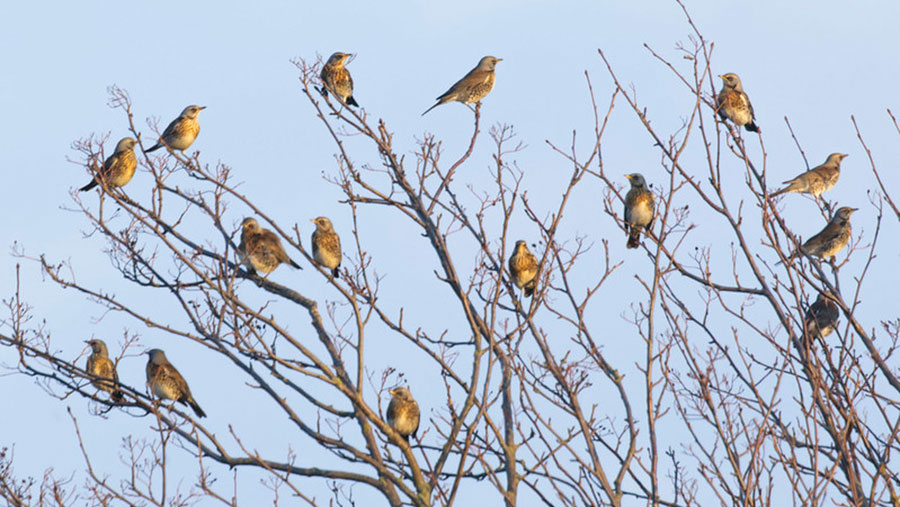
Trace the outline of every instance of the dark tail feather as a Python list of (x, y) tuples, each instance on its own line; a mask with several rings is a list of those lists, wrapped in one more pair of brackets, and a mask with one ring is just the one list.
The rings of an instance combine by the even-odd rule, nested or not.
[(83, 187), (82, 187), (78, 190), (82, 192), (87, 191), (93, 188), (98, 184), (96, 178), (89, 183)]
[(288, 259), (289, 264), (295, 268), (301, 270), (304, 269), (293, 260), (292, 259)]
[(192, 397), (191, 397), (184, 401), (191, 407), (198, 417), (206, 417), (206, 413), (202, 409)]
[(775, 197), (779, 195), (783, 194), (787, 191), (789, 187), (787, 187), (776, 191), (769, 194), (769, 197)]
[(626, 246), (629, 249), (634, 249), (638, 247), (640, 243), (640, 237), (641, 229), (635, 227), (631, 227), (628, 238)]
[(332, 272), (334, 278), (337, 279), (339, 278), (339, 266), (337, 267), (335, 267)]
[(346, 103), (351, 106), (359, 107), (359, 105), (355, 100), (352, 95), (347, 98)]
[(751, 132), (760, 133), (761, 131), (754, 121), (752, 121), (744, 126), (746, 130)]
[(432, 106), (422, 113), (422, 117), (423, 116), (439, 105), (443, 104), (440, 102), (438, 102)]
[(144, 153), (149, 153), (154, 151), (162, 147), (163, 146), (162, 143), (157, 143), (152, 147), (146, 150), (144, 150)]
[(123, 392), (119, 390), (114, 390), (111, 395), (112, 399), (118, 402), (122, 402), (124, 399), (124, 394)]
[(526, 297), (533, 297), (534, 292), (536, 287), (536, 280), (537, 276), (534, 276), (536, 277), (529, 282), (523, 287)]

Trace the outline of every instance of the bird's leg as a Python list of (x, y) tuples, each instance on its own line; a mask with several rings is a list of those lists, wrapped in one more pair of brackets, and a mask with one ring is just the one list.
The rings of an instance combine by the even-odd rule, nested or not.
[(475, 108), (470, 104), (465, 104), (467, 108), (468, 108), (474, 113), (476, 113), (476, 107), (481, 107), (480, 106), (480, 101), (475, 104), (477, 104)]

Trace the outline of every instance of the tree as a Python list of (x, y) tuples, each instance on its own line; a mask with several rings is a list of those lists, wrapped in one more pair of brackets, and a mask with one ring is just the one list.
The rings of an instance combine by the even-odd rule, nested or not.
[[(802, 504), (898, 505), (898, 371), (888, 361), (896, 350), (900, 320), (867, 314), (861, 296), (870, 271), (887, 269), (875, 263), (883, 210), (900, 215), (870, 156), (875, 189), (867, 205), (878, 214), (874, 227), (856, 228), (850, 245), (829, 262), (792, 254), (809, 234), (785, 213), (804, 199), (793, 195), (772, 200), (763, 137), (741, 132), (716, 117), (712, 46), (685, 15), (693, 36), (678, 51), (679, 61), (648, 51), (684, 85), (678, 92), (692, 105), (681, 126), (671, 133), (657, 132), (645, 107), (600, 51), (613, 90), (607, 104), (599, 106), (588, 74), (585, 79), (595, 122), (587, 147), (550, 145), (569, 169), (555, 203), (538, 188), (527, 189), (515, 158), (523, 146), (510, 125), (495, 125), (487, 131), (493, 146), (490, 186), (465, 185), (477, 144), (486, 142), (478, 104), (467, 150), (447, 163), (441, 140), (427, 133), (409, 157), (386, 123), (316, 92), (321, 62), (296, 61), (302, 91), (334, 143), (336, 165), (325, 177), (340, 188), (354, 227), (342, 233), (345, 256), (339, 279), (314, 263), (300, 227), (270, 219), (265, 205), (244, 194), (232, 168), (175, 152), (139, 160), (154, 185), (149, 196), (104, 186), (99, 196), (72, 194), (77, 209), (107, 244), (107, 256), (124, 281), (139, 288), (144, 298), (124, 301), (101, 280), (79, 280), (78, 267), (44, 257), (21, 257), (39, 263), (49, 278), (173, 341), (188, 341), (217, 361), (214, 373), (235, 388), (235, 410), (272, 411), (250, 432), (228, 426), (228, 435), (209, 429), (221, 412), (203, 421), (176, 405), (160, 404), (140, 385), (122, 382), (123, 403), (94, 388), (83, 364), (59, 354), (53, 339), (30, 321), (30, 308), (15, 296), (0, 343), (18, 352), (17, 372), (34, 377), (51, 396), (92, 402), (98, 419), (118, 410), (146, 422), (151, 430), (124, 443), (125, 468), (116, 479), (96, 470), (86, 444), (87, 484), (79, 487), (49, 474), (41, 483), (18, 483), (7, 454), (0, 455), (0, 492), (12, 505), (35, 500), (63, 505), (78, 497), (92, 503), (187, 504), (203, 498), (236, 504), (238, 497), (219, 482), (230, 469), (253, 469), (276, 501), (325, 503), (315, 492), (327, 483), (335, 504), (354, 504), (377, 495), (390, 504), (453, 504), (474, 488), (492, 504), (611, 505), (641, 502), (654, 505), (777, 505), (785, 494)], [(636, 252), (624, 253), (623, 180), (603, 163), (602, 143), (616, 105), (631, 111), (653, 141), (665, 180), (654, 180), (658, 216)], [(330, 289), (325, 298), (245, 268), (238, 253), (238, 225), (244, 216), (255, 216)], [(418, 436), (407, 441), (386, 422), (387, 390), (402, 383), (413, 361), (433, 379), (433, 386), (410, 385), (423, 413)], [(526, 239), (540, 264), (535, 296), (527, 299), (510, 280), (507, 260), (517, 239)], [(387, 283), (378, 255), (427, 255), (434, 260), (434, 273), (414, 273), (415, 286)], [(408, 228), (378, 232), (396, 237), (394, 251), (373, 253), (367, 245), (364, 217), (385, 213), (404, 218)], [(590, 211), (623, 229), (621, 237), (599, 240), (566, 230), (567, 216)], [(840, 325), (824, 339), (806, 324), (806, 312), (821, 292), (840, 309)], [(629, 306), (614, 294), (625, 254), (640, 259), (634, 278), (645, 294)], [(197, 460), (194, 485), (170, 484), (171, 447)], [(104, 159), (105, 139), (91, 138), (74, 144), (90, 172)], [(620, 315), (624, 307), (634, 327), (632, 337), (610, 337), (602, 321)], [(573, 209), (574, 196), (594, 183), (604, 188), (596, 210)], [(700, 219), (720, 229), (721, 242), (691, 249)], [(256, 449), (254, 433), (284, 431), (285, 447), (267, 452)], [(446, 312), (445, 323), (425, 322), (413, 309), (422, 297)], [(111, 87), (111, 105), (120, 108), (137, 138), (129, 94)], [(123, 337), (116, 360), (120, 367), (143, 345), (134, 331)], [(609, 357), (604, 344), (624, 338), (636, 344), (628, 357)], [(372, 347), (396, 349), (397, 365), (372, 364)], [(823, 200), (811, 200), (826, 223), (836, 207)], [(526, 223), (529, 238), (512, 236)]]

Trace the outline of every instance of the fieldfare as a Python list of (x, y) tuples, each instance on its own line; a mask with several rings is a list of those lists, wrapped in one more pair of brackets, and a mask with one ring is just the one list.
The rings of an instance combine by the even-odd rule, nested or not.
[(107, 347), (104, 341), (97, 339), (93, 339), (85, 342), (92, 348), (92, 354), (88, 357), (86, 365), (86, 371), (95, 377), (90, 380), (96, 388), (110, 393), (113, 399), (120, 401), (124, 398), (123, 394), (118, 387), (118, 377), (115, 365), (108, 355)]
[(316, 262), (326, 268), (330, 269), (335, 278), (339, 278), (339, 269), (342, 259), (341, 245), (339, 236), (334, 230), (331, 221), (325, 217), (320, 217), (310, 220), (316, 224), (316, 229), (312, 234), (311, 240), (313, 256)]
[(625, 175), (632, 185), (625, 198), (624, 221), (628, 237), (626, 247), (630, 249), (637, 248), (640, 243), (640, 235), (642, 230), (652, 227), (655, 211), (655, 200), (642, 175), (638, 173)]
[(479, 61), (478, 65), (452, 86), (443, 94), (437, 98), (437, 102), (423, 113), (423, 116), (436, 107), (449, 102), (456, 101), (468, 104), (478, 102), (482, 99), (492, 90), (495, 80), (495, 65), (502, 59), (491, 56), (485, 56)]
[(753, 108), (747, 95), (744, 91), (739, 77), (733, 73), (729, 73), (718, 76), (723, 80), (723, 86), (717, 97), (716, 103), (718, 112), (723, 121), (727, 118), (739, 127), (744, 126), (748, 131), (760, 133), (760, 130), (754, 122), (755, 118)]
[(524, 240), (518, 240), (515, 245), (513, 252), (508, 261), (510, 273), (513, 281), (516, 286), (521, 289), (523, 288), (526, 296), (531, 298), (535, 290), (537, 280), (538, 268), (538, 262), (536, 258), (529, 250)]
[(353, 106), (359, 106), (353, 97), (353, 83), (352, 78), (349, 72), (345, 67), (347, 60), (351, 55), (346, 53), (335, 52), (328, 60), (324, 66), (320, 75), (323, 85), (320, 91), (326, 97), (329, 90), (343, 103)]
[(205, 413), (193, 398), (189, 386), (179, 372), (168, 360), (161, 349), (152, 349), (145, 353), (149, 356), (146, 368), (147, 383), (153, 394), (160, 398), (180, 402), (191, 407), (198, 417), (206, 417)]
[(806, 331), (809, 337), (813, 338), (818, 337), (824, 338), (831, 334), (837, 325), (839, 317), (839, 310), (835, 302), (828, 297), (825, 293), (820, 293), (814, 303), (809, 307), (804, 320)]
[(199, 123), (197, 119), (200, 112), (207, 107), (203, 106), (190, 105), (183, 110), (179, 117), (172, 121), (165, 129), (159, 141), (152, 147), (146, 150), (145, 153), (151, 152), (165, 146), (171, 150), (178, 150), (182, 152), (191, 146), (198, 134), (200, 129)]
[(801, 174), (793, 179), (783, 182), (788, 186), (769, 195), (773, 197), (786, 193), (806, 193), (811, 194), (818, 199), (825, 192), (833, 188), (839, 179), (841, 162), (849, 155), (838, 153), (831, 153), (823, 164)]
[(389, 391), (392, 397), (387, 409), (387, 423), (408, 442), (410, 434), (415, 439), (419, 425), (420, 419), (420, 413), (418, 404), (413, 398), (408, 388), (404, 387), (399, 387)]
[(287, 263), (298, 269), (303, 269), (287, 255), (279, 237), (272, 231), (262, 228), (255, 219), (249, 217), (242, 220), (242, 232), (239, 250), (244, 257), (243, 261), (259, 273), (266, 274), (270, 273), (282, 263)]
[(127, 137), (120, 140), (116, 145), (115, 152), (106, 159), (98, 172), (94, 174), (92, 181), (78, 190), (80, 191), (86, 191), (91, 189), (98, 185), (100, 178), (104, 181), (108, 187), (121, 187), (127, 184), (132, 178), (135, 172), (137, 165), (137, 160), (134, 152), (134, 148), (137, 142), (134, 138)]
[(799, 252), (795, 252), (789, 259), (798, 256), (800, 252), (826, 259), (834, 256), (848, 244), (851, 238), (852, 231), (850, 221), (850, 216), (858, 209), (847, 207), (842, 207), (837, 210), (827, 226), (822, 231), (810, 238), (800, 247)]

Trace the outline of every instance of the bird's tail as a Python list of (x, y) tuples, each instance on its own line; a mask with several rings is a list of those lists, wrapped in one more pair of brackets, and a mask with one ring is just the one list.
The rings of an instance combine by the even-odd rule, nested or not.
[(425, 111), (425, 112), (422, 113), (422, 117), (423, 116), (439, 105), (440, 105), (443, 103), (439, 101), (436, 103)]
[(302, 270), (303, 268), (292, 259), (288, 258), (288, 263), (295, 268), (298, 269)]
[(751, 132), (760, 133), (762, 133), (761, 132), (760, 128), (756, 125), (754, 121), (750, 120), (752, 121), (748, 123), (745, 126), (746, 130)]
[(359, 107), (359, 105), (355, 100), (352, 95), (346, 99), (346, 103), (351, 106)]
[(121, 390), (117, 389), (115, 389), (111, 394), (112, 399), (116, 401), (117, 402), (122, 402), (124, 399), (124, 394)]
[(144, 153), (149, 153), (154, 151), (157, 150), (163, 146), (162, 143), (156, 143), (155, 145), (150, 148), (146, 150), (144, 150)]
[(206, 417), (206, 414), (195, 400), (190, 396), (185, 402), (191, 407), (198, 417)]
[(333, 268), (332, 272), (333, 276), (335, 279), (339, 279), (339, 275), (340, 271), (339, 270), (339, 266), (334, 268)]
[(630, 229), (626, 246), (629, 249), (634, 249), (639, 247), (640, 241), (640, 237), (641, 229), (637, 227), (631, 227)]
[(87, 191), (95, 187), (98, 183), (96, 179), (93, 179), (91, 182), (84, 186), (79, 189), (80, 192)]
[(782, 189), (776, 191), (769, 194), (769, 197), (775, 197), (783, 194), (789, 192), (791, 187), (789, 186)]
[(533, 279), (523, 286), (526, 297), (533, 297), (536, 286), (537, 275)]

